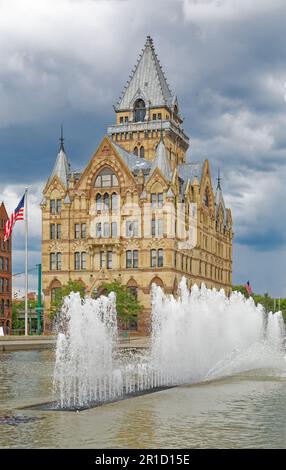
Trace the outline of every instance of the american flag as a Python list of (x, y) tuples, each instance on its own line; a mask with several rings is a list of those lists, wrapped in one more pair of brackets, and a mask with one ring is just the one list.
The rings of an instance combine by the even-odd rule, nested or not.
[(252, 295), (253, 293), (253, 291), (249, 281), (247, 281), (247, 284), (246, 282), (245, 287), (249, 295)]
[(25, 194), (24, 194), (17, 207), (11, 215), (9, 219), (7, 221), (5, 225), (4, 234), (4, 241), (7, 241), (10, 237), (12, 233), (12, 230), (14, 225), (17, 220), (24, 220), (24, 208)]

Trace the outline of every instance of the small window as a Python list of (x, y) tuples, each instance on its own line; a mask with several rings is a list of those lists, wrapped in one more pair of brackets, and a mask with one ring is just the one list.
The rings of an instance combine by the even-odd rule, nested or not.
[(107, 269), (112, 269), (112, 251), (108, 251), (107, 254)]
[(129, 249), (127, 252), (126, 250), (126, 268), (131, 268), (132, 266), (132, 253)]
[(133, 253), (133, 268), (138, 268), (138, 250), (134, 250)]
[(150, 253), (150, 263), (151, 267), (156, 267), (156, 250), (154, 249), (152, 249)]
[(141, 146), (140, 149), (140, 158), (144, 158), (144, 146)]
[(50, 202), (50, 212), (51, 214), (55, 214), (56, 210), (56, 206), (55, 199), (51, 199)]
[(162, 118), (162, 114), (160, 113), (158, 113), (158, 120), (161, 120)]
[(151, 236), (154, 237), (156, 236), (156, 221), (155, 217), (152, 217), (151, 222)]
[(55, 224), (50, 224), (50, 239), (54, 240), (55, 238)]
[(138, 147), (136, 146), (133, 151), (133, 154), (136, 156), (138, 156)]
[(128, 116), (125, 116), (125, 120), (124, 118), (126, 124), (127, 122), (128, 124), (129, 119)]
[(163, 249), (159, 249), (158, 252), (158, 267), (163, 267)]
[(117, 237), (117, 224), (116, 222), (112, 222), (111, 225), (111, 237)]
[(61, 224), (57, 224), (56, 231), (57, 239), (61, 239)]
[(102, 209), (102, 198), (101, 194), (97, 194), (96, 197), (96, 209), (97, 211), (101, 211)]
[(57, 270), (61, 270), (62, 257), (61, 253), (57, 253), (56, 260), (56, 268)]
[(162, 237), (163, 235), (163, 219), (157, 219), (157, 231), (156, 236), (158, 237)]
[(109, 209), (109, 199), (110, 201), (109, 194), (107, 193), (105, 193), (103, 199), (103, 209), (104, 211), (108, 211)]
[(50, 270), (55, 270), (56, 268), (56, 254), (54, 253), (50, 253)]
[(163, 207), (163, 193), (158, 193), (158, 207), (161, 208)]
[(152, 120), (156, 120), (157, 118), (157, 117), (156, 113), (153, 113), (152, 118)]
[(81, 237), (82, 239), (86, 239), (86, 223), (82, 223), (81, 226)]
[(61, 213), (61, 209), (62, 203), (61, 199), (57, 199), (56, 202), (56, 211), (57, 213)]
[(79, 270), (80, 268), (80, 254), (79, 252), (75, 252), (74, 255), (74, 268), (75, 270)]
[(97, 238), (101, 238), (102, 234), (102, 227), (101, 223), (97, 223), (96, 226), (96, 236)]
[(145, 118), (146, 112), (145, 103), (142, 99), (138, 99), (135, 103), (134, 110), (134, 121), (137, 122), (143, 122)]
[(104, 234), (103, 236), (107, 238), (111, 237), (110, 236), (110, 224), (108, 222), (104, 222)]
[(114, 193), (113, 193), (111, 197), (111, 205), (112, 211), (114, 211), (118, 209), (118, 194)]
[(206, 207), (209, 207), (209, 198), (207, 190), (206, 190), (204, 194), (203, 201), (203, 202)]
[(100, 253), (100, 268), (104, 268), (105, 266), (105, 253), (106, 252), (102, 251)]
[(76, 223), (74, 226), (74, 237), (75, 239), (79, 239), (80, 237), (80, 224)]
[(154, 193), (152, 193), (151, 196), (151, 207), (154, 208), (156, 207), (157, 197), (158, 196)]
[(129, 220), (127, 221), (126, 222), (126, 237), (137, 237), (138, 235), (138, 221), (136, 220)]
[(121, 116), (120, 119), (120, 123), (123, 123), (123, 116)]
[(86, 269), (86, 252), (82, 252), (81, 255), (81, 269), (84, 270)]

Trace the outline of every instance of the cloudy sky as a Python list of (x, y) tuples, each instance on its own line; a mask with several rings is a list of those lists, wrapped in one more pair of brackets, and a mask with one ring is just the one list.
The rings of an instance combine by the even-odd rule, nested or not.
[[(286, 0), (168, 0), (0, 0), (0, 195), (11, 212), (16, 206), (27, 184), (30, 189), (30, 211), (32, 219), (30, 234), (30, 267), (40, 262), (40, 245), (41, 229), (39, 203), (43, 186), (51, 171), (57, 154), (60, 123), (64, 123), (67, 153), (74, 169), (80, 169), (88, 161), (105, 132), (107, 125), (115, 122), (112, 106), (116, 102), (144, 44), (146, 36), (150, 34), (172, 89), (178, 96), (185, 127), (191, 142), (188, 158), (195, 161), (210, 159), (214, 179), (220, 166), (226, 205), (232, 207), (235, 233), (234, 256), (234, 283), (244, 283), (249, 278), (256, 292), (286, 296), (286, 233), (285, 228), (286, 206), (285, 202), (286, 160), (286, 51), (285, 47), (286, 13)], [(13, 269), (15, 273), (23, 271), (23, 226), (19, 223), (15, 225)], [(15, 277), (15, 288), (23, 286), (22, 277)], [(31, 272), (31, 287), (35, 287), (37, 277)]]

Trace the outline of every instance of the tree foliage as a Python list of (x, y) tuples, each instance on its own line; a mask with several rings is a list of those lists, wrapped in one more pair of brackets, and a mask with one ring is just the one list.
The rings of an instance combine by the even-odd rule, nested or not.
[[(122, 322), (127, 322), (130, 320), (136, 319), (138, 314), (143, 308), (139, 301), (127, 287), (118, 281), (114, 281), (110, 283), (104, 283), (97, 291), (106, 296), (113, 291), (116, 295), (116, 303), (117, 315)], [(60, 312), (63, 304), (64, 298), (73, 292), (79, 292), (81, 298), (85, 298), (85, 291), (84, 287), (80, 281), (74, 281), (70, 280), (67, 284), (57, 289), (55, 294), (55, 298), (51, 305), (50, 319), (55, 318), (56, 314)]]
[[(278, 298), (273, 298), (267, 293), (264, 294), (264, 295), (252, 293), (251, 296), (253, 299), (256, 305), (261, 304), (264, 308), (267, 313), (280, 310), (282, 313), (285, 322), (286, 324), (286, 298), (276, 299)], [(242, 293), (246, 298), (250, 297), (246, 289), (243, 285), (235, 285), (237, 286), (233, 286), (233, 291), (238, 291)]]
[(113, 291), (116, 295), (116, 304), (117, 314), (121, 321), (126, 321), (131, 320), (136, 318), (138, 314), (143, 308), (143, 307), (134, 295), (127, 286), (116, 280), (110, 283), (104, 283), (101, 287), (100, 291), (107, 295)]
[[(23, 319), (24, 314), (25, 310), (25, 301), (17, 301), (13, 300), (12, 303), (12, 328), (15, 330), (24, 330), (25, 328), (25, 322)], [(29, 300), (28, 303), (28, 312), (33, 311), (37, 308), (37, 300)], [(22, 315), (22, 319), (20, 318)]]
[(63, 304), (64, 298), (73, 292), (78, 292), (79, 293), (81, 298), (84, 298), (85, 294), (85, 289), (83, 285), (80, 281), (69, 280), (67, 284), (60, 287), (56, 289), (55, 298), (51, 305), (50, 318), (54, 318), (56, 314), (58, 314), (61, 310)]

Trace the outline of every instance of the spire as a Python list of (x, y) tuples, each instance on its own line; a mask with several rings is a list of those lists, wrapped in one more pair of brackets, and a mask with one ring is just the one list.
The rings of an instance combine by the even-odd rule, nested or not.
[(60, 139), (60, 151), (61, 149), (64, 153), (65, 152), (64, 145), (63, 129), (63, 124), (61, 124), (61, 133), (59, 141)]
[(51, 179), (55, 176), (56, 176), (63, 182), (65, 186), (68, 186), (68, 180), (70, 171), (70, 167), (67, 156), (65, 152), (64, 146), (63, 127), (61, 124), (61, 135), (59, 141), (60, 139), (60, 147), (59, 151), (50, 179)]
[(218, 168), (218, 172), (217, 185), (217, 189), (221, 190), (221, 183), (220, 172), (220, 168)]
[(148, 102), (148, 106), (162, 106), (167, 105), (171, 107), (174, 97), (170, 89), (155, 51), (154, 45), (151, 36), (147, 36), (144, 48), (141, 53), (134, 69), (131, 74), (115, 108), (116, 111), (131, 108), (138, 97)]
[(151, 167), (150, 173), (150, 177), (151, 176), (155, 169), (158, 168), (166, 179), (170, 181), (172, 177), (172, 172), (166, 150), (164, 142), (162, 132), (161, 135), (159, 143), (157, 147), (155, 157)]
[(223, 195), (221, 185), (220, 169), (218, 169), (217, 188), (216, 187), (215, 200), (216, 212), (216, 216), (218, 215), (218, 211), (221, 204), (223, 210), (224, 222), (225, 220), (226, 214), (226, 210)]

